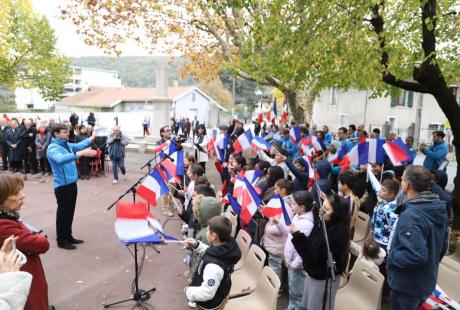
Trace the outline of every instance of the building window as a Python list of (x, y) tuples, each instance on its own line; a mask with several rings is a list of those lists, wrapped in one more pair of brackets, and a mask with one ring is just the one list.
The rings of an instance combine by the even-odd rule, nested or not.
[(428, 127), (428, 129), (431, 135), (431, 132), (436, 131), (444, 131), (445, 127), (445, 125), (440, 123), (430, 123)]
[(345, 113), (340, 113), (339, 118), (339, 122), (341, 127), (347, 126), (348, 124), (348, 115)]
[(395, 117), (388, 117), (388, 124), (389, 122), (390, 131), (395, 131), (397, 128), (397, 118)]
[(33, 103), (31, 104), (26, 104), (26, 108), (29, 109), (33, 109), (34, 108), (34, 104)]
[(339, 89), (336, 87), (332, 87), (329, 91), (329, 105), (332, 106), (336, 106), (337, 104), (338, 97), (338, 93)]
[(195, 102), (196, 100), (196, 94), (194, 91), (192, 94), (192, 102)]
[(414, 93), (411, 91), (403, 90), (399, 92), (398, 93), (396, 90), (391, 92), (391, 107), (400, 107), (404, 106), (411, 107), (413, 106), (413, 101)]

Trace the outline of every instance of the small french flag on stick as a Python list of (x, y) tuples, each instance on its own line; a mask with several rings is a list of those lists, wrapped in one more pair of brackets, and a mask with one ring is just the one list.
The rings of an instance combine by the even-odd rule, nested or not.
[(291, 220), (287, 210), (286, 209), (284, 201), (279, 195), (274, 195), (272, 199), (264, 206), (261, 209), (261, 213), (265, 216), (270, 218), (278, 215), (283, 214), (284, 219), (287, 226), (291, 225)]
[(404, 143), (401, 138), (397, 138), (392, 141), (387, 141), (383, 146), (384, 149), (391, 161), (394, 166), (398, 166), (402, 165), (403, 162), (408, 160), (411, 156), (411, 155), (410, 151)]
[(239, 153), (251, 147), (251, 143), (253, 139), (253, 136), (250, 130), (248, 129), (247, 131), (242, 134), (238, 137), (233, 144), (233, 147), (236, 152)]
[(281, 119), (283, 122), (287, 122), (288, 120), (288, 106), (286, 101), (283, 106), (283, 110), (282, 114)]
[(293, 144), (298, 144), (299, 141), (300, 143), (301, 137), (301, 132), (299, 127), (297, 126), (295, 126), (290, 129), (290, 138)]
[(246, 178), (242, 178), (245, 184), (245, 187), (242, 192), (242, 207), (240, 215), (242, 221), (246, 224), (248, 224), (258, 209), (259, 206), (262, 202), (255, 190)]
[(168, 193), (169, 189), (157, 167), (150, 173), (136, 189), (136, 194), (140, 197), (147, 201), (151, 206), (156, 206), (156, 202), (159, 197), (164, 195)]
[(269, 151), (271, 147), (271, 145), (261, 137), (257, 136), (255, 136), (252, 141), (251, 143), (252, 147), (265, 151)]

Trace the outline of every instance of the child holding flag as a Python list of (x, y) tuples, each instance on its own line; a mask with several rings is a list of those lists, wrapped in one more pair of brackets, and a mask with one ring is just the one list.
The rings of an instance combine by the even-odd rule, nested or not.
[[(302, 268), (302, 258), (296, 250), (291, 240), (293, 236), (290, 232), (286, 241), (284, 253), (286, 265), (288, 269), (289, 291), (289, 301), (288, 310), (295, 310), (301, 308), (302, 304), (302, 298), (304, 289), (305, 275)], [(293, 194), (292, 209), (294, 216), (292, 223), (295, 228), (306, 236), (309, 236), (314, 226), (315, 220), (313, 220), (319, 216), (314, 216), (314, 202), (312, 194), (306, 191), (298, 191)]]
[[(261, 245), (268, 253), (268, 266), (277, 274), (280, 279), (282, 279), (282, 274), (281, 274), (283, 258), (284, 258), (284, 247), (289, 232), (289, 228), (286, 224), (281, 208), (278, 209), (279, 213), (276, 215), (271, 217), (262, 210), (262, 213), (270, 218), (264, 229), (264, 234), (261, 240)], [(275, 182), (275, 193), (280, 197), (275, 197), (271, 200), (283, 199), (286, 210), (290, 210), (290, 200), (285, 198), (292, 193), (292, 183), (285, 179), (281, 179)], [(269, 206), (271, 201), (266, 204)]]

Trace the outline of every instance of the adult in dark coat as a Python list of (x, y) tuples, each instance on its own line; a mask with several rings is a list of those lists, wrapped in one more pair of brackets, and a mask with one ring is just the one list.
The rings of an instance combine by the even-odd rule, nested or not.
[(27, 272), (32, 275), (32, 281), (27, 301), (24, 310), (48, 310), (48, 289), (44, 271), (41, 262), (39, 255), (48, 251), (49, 247), (49, 243), (46, 237), (38, 233), (34, 229), (23, 224), (19, 216), (19, 211), (23, 203), (24, 197), (21, 192), (23, 186), (23, 182), (21, 178), (3, 174), (0, 178), (0, 245), (9, 237), (13, 235), (17, 237), (16, 244), (17, 249), (26, 256), (27, 262), (21, 267), (21, 271)]
[(96, 146), (96, 150), (100, 152), (100, 156), (99, 157), (100, 161), (98, 169), (99, 168), (100, 168), (98, 172), (100, 173), (104, 173), (105, 169), (105, 159), (107, 152), (107, 143), (108, 137), (106, 136), (97, 136), (94, 141), (94, 145)]
[(10, 123), (10, 128), (7, 129), (6, 134), (6, 142), (8, 146), (9, 150), (9, 157), (10, 165), (13, 169), (13, 172), (18, 172), (22, 165), (23, 155), (23, 151), (20, 146), (21, 138), (21, 130), (19, 127), (19, 123), (17, 119), (12, 119)]
[(36, 149), (35, 142), (37, 131), (35, 127), (33, 126), (31, 121), (27, 119), (24, 122), (24, 127), (21, 134), (21, 138), (20, 147), (22, 148), (24, 156), (25, 172), (28, 173), (36, 174), (38, 169), (38, 164), (36, 158)]
[(90, 112), (89, 117), (88, 115), (87, 121), (88, 125), (92, 126), (93, 127), (94, 127), (96, 123), (96, 119), (93, 112)]
[(79, 118), (77, 114), (74, 112), (73, 111), (69, 119), (70, 122), (72, 127), (75, 127), (78, 123)]
[(6, 134), (7, 130), (9, 127), (5, 118), (1, 118), (0, 121), (0, 150), (2, 157), (3, 171), (9, 170), (8, 169), (8, 153), (9, 149), (7, 144), (6, 141)]

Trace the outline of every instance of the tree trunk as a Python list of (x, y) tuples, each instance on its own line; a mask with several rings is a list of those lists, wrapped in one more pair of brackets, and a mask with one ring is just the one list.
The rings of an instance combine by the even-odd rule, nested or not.
[(298, 98), (298, 95), (296, 91), (285, 89), (283, 92), (287, 100), (289, 112), (288, 111), (289, 116), (293, 118), (297, 123), (303, 123), (305, 119), (305, 112), (304, 108), (300, 106)]
[(460, 108), (452, 92), (445, 81), (441, 81), (441, 85), (437, 85), (437, 88), (432, 93), (451, 125), (453, 138), (452, 143), (455, 148), (455, 156), (457, 163), (457, 171), (454, 180), (454, 190), (452, 193), (452, 206), (454, 213), (454, 217), (452, 225), (452, 229), (460, 229), (460, 158)]

